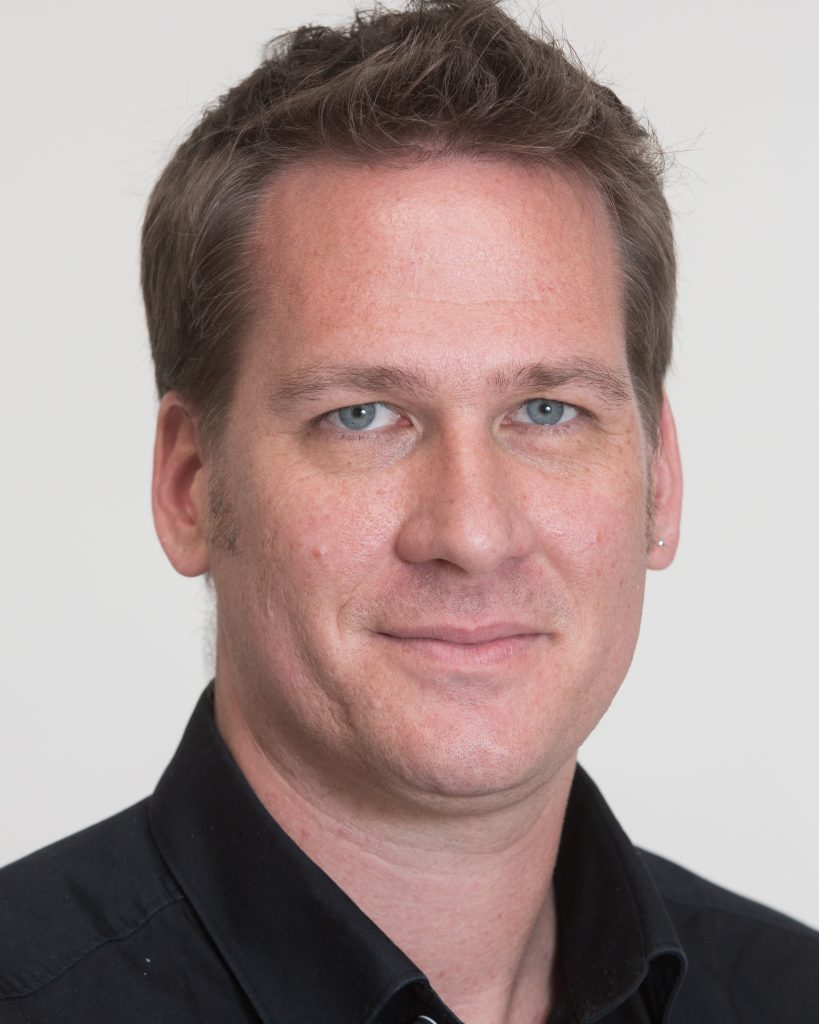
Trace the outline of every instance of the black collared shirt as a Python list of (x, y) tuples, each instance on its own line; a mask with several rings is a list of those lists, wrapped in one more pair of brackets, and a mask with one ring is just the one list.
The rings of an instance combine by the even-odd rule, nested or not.
[[(439, 1024), (458, 1024), (422, 973), (278, 827), (254, 795), (215, 728), (210, 688), (198, 703), (181, 744), (152, 797), (108, 820), (0, 870), (0, 1024), (407, 1024), (424, 1015)], [(819, 1021), (819, 935), (792, 920), (732, 894), (631, 845), (588, 776), (578, 768), (571, 794), (555, 873), (558, 919), (558, 1002), (547, 1024), (808, 1024)]]

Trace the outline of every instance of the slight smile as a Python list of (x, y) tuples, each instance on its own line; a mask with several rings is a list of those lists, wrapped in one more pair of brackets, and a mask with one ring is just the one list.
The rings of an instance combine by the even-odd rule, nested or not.
[(410, 629), (383, 631), (378, 634), (416, 658), (429, 658), (454, 667), (494, 666), (523, 657), (529, 653), (533, 646), (549, 635), (530, 626), (500, 623), (481, 627), (421, 626)]

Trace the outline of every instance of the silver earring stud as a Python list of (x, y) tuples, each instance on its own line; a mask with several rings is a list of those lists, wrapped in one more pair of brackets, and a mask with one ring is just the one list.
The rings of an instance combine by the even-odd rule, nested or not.
[(657, 541), (657, 546), (660, 547), (664, 547), (666, 546), (666, 542), (663, 538), (659, 538)]

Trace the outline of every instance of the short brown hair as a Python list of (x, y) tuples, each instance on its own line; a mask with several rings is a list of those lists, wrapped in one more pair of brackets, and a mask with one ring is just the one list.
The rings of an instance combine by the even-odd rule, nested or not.
[(143, 229), (142, 282), (159, 395), (177, 389), (196, 413), (205, 440), (216, 438), (232, 393), (239, 346), (253, 300), (253, 278), (249, 256), (254, 217), (275, 171), (302, 158), (321, 153), (366, 162), (482, 154), (567, 168), (585, 174), (604, 200), (615, 228), (620, 250), (629, 366), (646, 425), (655, 438), (665, 375), (670, 360), (675, 299), (675, 258), (670, 212), (663, 194), (664, 155), (651, 129), (620, 102), (610, 89), (594, 81), (571, 52), (542, 31), (531, 35), (500, 9), (498, 0), (410, 0), (405, 10), (358, 11), (345, 27), (304, 26), (271, 41), (260, 66), (209, 109), (169, 163), (151, 195)]

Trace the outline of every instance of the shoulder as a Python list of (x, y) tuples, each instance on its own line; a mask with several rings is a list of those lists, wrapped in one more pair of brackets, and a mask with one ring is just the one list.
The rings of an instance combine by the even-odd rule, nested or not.
[(118, 814), (11, 864), (0, 870), (0, 1000), (16, 999), (42, 988), (108, 943), (128, 937), (166, 906), (182, 899), (178, 889), (159, 856), (150, 837), (146, 800)]
[(763, 935), (803, 943), (815, 953), (819, 953), (819, 933), (808, 926), (773, 909), (719, 886), (671, 861), (649, 852), (639, 852), (674, 918), (688, 924), (701, 917), (708, 919), (711, 929), (718, 924), (759, 933)]
[(703, 1022), (758, 1022), (776, 1020), (782, 1024), (819, 1018), (819, 933), (792, 918), (721, 887), (657, 855), (639, 851), (672, 919), (688, 961), (688, 973), (679, 995), (679, 1006), (682, 1021), (690, 1018)]

